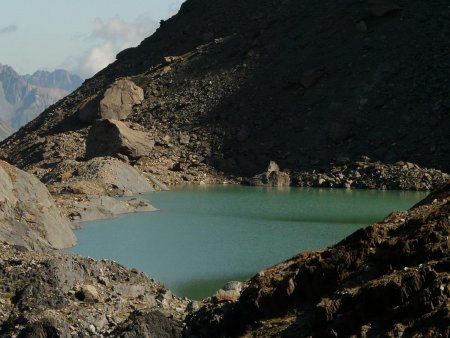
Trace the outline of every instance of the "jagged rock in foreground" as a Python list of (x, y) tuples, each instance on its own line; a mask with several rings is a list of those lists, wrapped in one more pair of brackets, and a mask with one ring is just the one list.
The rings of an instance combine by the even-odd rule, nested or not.
[(181, 324), (188, 301), (173, 296), (171, 292), (141, 272), (127, 269), (114, 262), (106, 260), (96, 261), (92, 259), (55, 252), (47, 254), (21, 250), (11, 245), (0, 242), (0, 337), (13, 337), (19, 333), (19, 337), (82, 337), (101, 336), (124, 337), (181, 337)]
[(450, 181), (441, 189), (433, 193), (423, 201), (407, 212), (394, 212), (382, 221), (356, 232), (336, 245), (321, 251), (304, 252), (275, 266), (265, 269), (252, 278), (237, 302), (232, 302), (206, 305), (188, 318), (187, 322), (193, 334), (198, 337), (223, 337), (234, 336), (259, 337), (450, 337)]
[(61, 214), (45, 186), (37, 178), (0, 160), (0, 240), (6, 240), (12, 243), (28, 248), (37, 250), (45, 248), (61, 249), (70, 247), (76, 244), (76, 238), (72, 231), (70, 222)]

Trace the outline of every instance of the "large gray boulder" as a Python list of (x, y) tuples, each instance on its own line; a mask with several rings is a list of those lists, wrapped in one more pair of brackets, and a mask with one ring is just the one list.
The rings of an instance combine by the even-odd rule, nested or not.
[(148, 133), (131, 129), (124, 122), (109, 119), (105, 119), (94, 124), (91, 128), (88, 135), (86, 143), (86, 158), (89, 159), (96, 157), (107, 156), (114, 156), (121, 154), (133, 159), (137, 159), (143, 156), (149, 155), (153, 148), (155, 143)]
[(57, 249), (61, 249), (70, 247), (76, 244), (76, 238), (71, 229), (71, 224), (67, 219), (63, 217), (53, 200), (46, 187), (36, 178), (30, 174), (16, 168), (3, 161), (0, 161), (0, 239), (5, 241), (32, 249), (52, 248)]
[(132, 109), (134, 105), (141, 103), (144, 98), (144, 94), (143, 89), (130, 80), (126, 79), (119, 79), (112, 84), (108, 89), (85, 103), (78, 113), (78, 118), (82, 121), (91, 124), (96, 120), (107, 119), (122, 120), (132, 113)]

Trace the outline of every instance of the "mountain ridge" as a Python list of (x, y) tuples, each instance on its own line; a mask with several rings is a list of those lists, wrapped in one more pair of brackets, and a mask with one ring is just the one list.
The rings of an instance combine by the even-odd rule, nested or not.
[(57, 70), (52, 72), (44, 71), (38, 71), (31, 75), (20, 76), (11, 66), (0, 64), (0, 116), (12, 129), (17, 129), (30, 121), (49, 106), (65, 96), (78, 87), (82, 82), (81, 78), (71, 74), (64, 70)]

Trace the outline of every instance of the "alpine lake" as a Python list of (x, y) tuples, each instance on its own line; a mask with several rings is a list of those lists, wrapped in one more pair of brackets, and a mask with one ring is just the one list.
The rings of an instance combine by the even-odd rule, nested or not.
[(99, 259), (112, 259), (130, 268), (137, 268), (162, 283), (177, 295), (200, 299), (210, 296), (228, 281), (248, 279), (262, 269), (282, 261), (304, 250), (321, 249), (336, 243), (360, 228), (382, 219), (394, 210), (407, 210), (426, 196), (425, 192), (301, 188), (262, 188), (238, 186), (184, 186), (172, 188), (170, 192), (161, 192), (138, 196), (150, 201), (160, 211), (152, 212), (127, 214), (115, 219), (84, 223), (82, 229), (77, 231), (78, 245), (69, 251)]

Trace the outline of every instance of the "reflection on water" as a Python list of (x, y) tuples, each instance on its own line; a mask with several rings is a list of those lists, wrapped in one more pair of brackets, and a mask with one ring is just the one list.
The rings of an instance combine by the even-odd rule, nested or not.
[(177, 188), (170, 192), (157, 193), (146, 196), (160, 211), (151, 213), (131, 214), (116, 219), (85, 224), (83, 229), (77, 232), (80, 244), (70, 251), (98, 258), (113, 259), (129, 267), (136, 267), (163, 283), (178, 295), (199, 299), (210, 295), (227, 281), (247, 278), (263, 268), (283, 260), (303, 250), (317, 249), (333, 244), (361, 227), (381, 219), (392, 211), (407, 209), (424, 197), (425, 193), (415, 192), (288, 188), (284, 189), (231, 186), (198, 186)]

